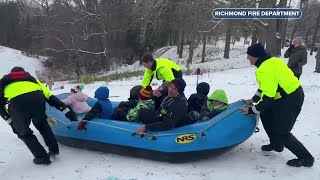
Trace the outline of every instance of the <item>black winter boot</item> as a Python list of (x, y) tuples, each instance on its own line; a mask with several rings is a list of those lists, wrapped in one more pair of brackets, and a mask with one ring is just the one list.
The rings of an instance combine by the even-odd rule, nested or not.
[(261, 146), (261, 150), (264, 151), (273, 151), (273, 150), (277, 152), (282, 152), (284, 148), (283, 146), (279, 147), (274, 146), (271, 144), (267, 145), (265, 145)]
[(48, 154), (50, 157), (54, 157), (60, 154), (61, 153), (57, 152), (49, 151)]
[(296, 159), (293, 159), (288, 161), (287, 164), (288, 165), (294, 167), (303, 167), (301, 166), (308, 167), (312, 167), (314, 162), (314, 158), (303, 159), (299, 159), (300, 158)]
[(47, 165), (51, 164), (51, 163), (50, 159), (46, 158), (34, 158), (33, 161), (34, 164), (41, 165)]
[(298, 139), (291, 135), (288, 140), (288, 141), (285, 146), (285, 147), (298, 157), (297, 159), (288, 160), (287, 165), (295, 167), (300, 167), (302, 166), (309, 167), (313, 166), (314, 161), (314, 157), (311, 154)]

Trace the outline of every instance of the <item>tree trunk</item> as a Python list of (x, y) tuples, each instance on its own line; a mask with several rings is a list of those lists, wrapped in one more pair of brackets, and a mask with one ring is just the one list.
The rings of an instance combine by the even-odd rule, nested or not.
[(282, 40), (281, 44), (281, 48), (284, 48), (285, 44), (287, 29), (288, 19), (286, 19), (285, 22), (283, 34), (281, 34), (281, 38)]
[[(282, 47), (283, 49), (285, 45), (286, 35), (287, 31), (288, 19), (285, 20), (284, 33), (282, 35)], [(287, 7), (291, 7), (291, 4), (292, 0), (289, 1), (289, 6)]]
[[(310, 55), (312, 55), (314, 50), (315, 42), (317, 34), (319, 29), (320, 23), (320, 11), (319, 9), (318, 15), (316, 20), (315, 29), (313, 33), (312, 40), (311, 48), (310, 53)], [(318, 51), (320, 51), (320, 48), (318, 48)]]
[(277, 20), (271, 19), (269, 21), (268, 19), (269, 26), (268, 24), (267, 38), (268, 36), (266, 43), (266, 50), (269, 54), (271, 56), (278, 56), (277, 51), (277, 43), (278, 43), (276, 34), (277, 26)]
[(184, 31), (182, 31), (181, 34), (180, 44), (179, 47), (180, 45), (179, 49), (179, 53), (177, 54), (179, 54), (179, 58), (182, 58), (183, 53), (184, 39)]
[(140, 40), (139, 45), (140, 43), (140, 48), (144, 53), (145, 49), (146, 34), (147, 30), (147, 21), (144, 20), (143, 24), (141, 28)]
[(193, 33), (191, 33), (190, 42), (191, 40), (189, 50), (189, 55), (187, 61), (187, 65), (188, 67), (191, 63), (192, 65), (194, 51), (195, 47), (195, 34)]
[(253, 32), (251, 43), (251, 45), (255, 44), (258, 40), (258, 29), (256, 28)]
[(290, 43), (289, 44), (291, 45), (295, 34), (297, 30), (297, 24), (295, 24), (292, 31), (290, 38)]
[(205, 62), (205, 57), (206, 49), (207, 35), (205, 32), (203, 35), (203, 41), (202, 56), (201, 61), (202, 63)]
[(266, 43), (267, 30), (265, 29), (259, 29), (258, 32), (258, 42), (261, 43), (264, 47)]
[(225, 42), (224, 57), (225, 59), (229, 59), (230, 47), (231, 36), (232, 20), (225, 20), (227, 21), (226, 24), (226, 38)]
[(171, 32), (171, 34), (169, 38), (169, 46), (173, 46), (175, 42), (174, 41), (175, 37), (175, 33), (173, 32)]
[(176, 47), (177, 45), (177, 53), (178, 55), (180, 51), (181, 37), (181, 32), (179, 32), (177, 38), (178, 36), (177, 40), (178, 38), (177, 42)]
[[(279, 32), (280, 39), (276, 40), (278, 41), (277, 46), (277, 54), (281, 55), (281, 53), (282, 45), (285, 40), (286, 33), (286, 29), (287, 19), (283, 20), (284, 19), (277, 19), (278, 23), (277, 32)], [(287, 0), (280, 0), (279, 5), (278, 3), (278, 8), (285, 8), (287, 4)], [(289, 5), (291, 2), (291, 0), (290, 1)]]

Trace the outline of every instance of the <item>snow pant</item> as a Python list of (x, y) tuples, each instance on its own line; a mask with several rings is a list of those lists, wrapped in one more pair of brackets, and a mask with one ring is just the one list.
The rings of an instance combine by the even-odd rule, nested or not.
[(33, 133), (29, 126), (30, 126), (31, 120), (35, 127), (40, 133), (49, 149), (49, 151), (57, 153), (59, 152), (58, 144), (54, 135), (47, 121), (47, 117), (45, 113), (46, 107), (45, 109), (46, 100), (41, 90), (32, 92), (20, 95), (10, 100), (9, 105), (9, 112), (13, 121), (12, 126), (14, 132), (26, 145), (34, 156), (36, 158), (49, 158), (48, 154), (44, 148), (39, 142), (35, 135)]
[(129, 109), (124, 107), (122, 108), (120, 108), (116, 107), (115, 109), (114, 107), (114, 112), (111, 118), (114, 120), (125, 121), (127, 121), (127, 118), (126, 117), (128, 113)]
[(138, 113), (138, 115), (137, 119), (143, 123), (144, 124), (148, 124), (153, 123), (159, 121), (158, 117), (157, 119), (157, 114), (155, 110), (154, 109), (142, 108), (141, 108)]
[(295, 75), (299, 80), (301, 75), (302, 74), (298, 74), (294, 73), (294, 77)]
[(304, 100), (304, 93), (302, 87), (299, 87), (296, 91), (288, 95), (283, 95), (283, 98), (276, 100), (271, 108), (260, 113), (262, 123), (266, 132), (270, 139), (270, 144), (276, 149), (283, 149), (284, 146), (299, 158), (303, 159), (308, 158), (312, 158), (312, 156), (309, 152), (304, 146), (291, 132), (292, 129), (301, 110)]

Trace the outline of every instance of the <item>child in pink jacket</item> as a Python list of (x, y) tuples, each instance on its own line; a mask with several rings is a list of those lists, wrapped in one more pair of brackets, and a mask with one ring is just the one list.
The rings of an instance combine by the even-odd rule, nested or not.
[(82, 91), (82, 89), (85, 87), (83, 86), (85, 85), (81, 84), (77, 86), (76, 86), (70, 90), (70, 94), (68, 97), (68, 98), (62, 100), (63, 103), (71, 108), (76, 114), (80, 114), (89, 112), (91, 109), (91, 107), (87, 104), (86, 100), (88, 99), (88, 95), (84, 94)]

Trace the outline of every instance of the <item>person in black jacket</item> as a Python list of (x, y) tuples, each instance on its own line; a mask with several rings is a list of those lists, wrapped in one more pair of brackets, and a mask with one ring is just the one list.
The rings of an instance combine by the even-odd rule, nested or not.
[(189, 98), (188, 101), (188, 110), (189, 112), (194, 111), (196, 111), (200, 113), (202, 106), (204, 105), (208, 98), (207, 96), (209, 92), (210, 88), (210, 86), (209, 84), (205, 82), (202, 82), (198, 84), (196, 88), (197, 93), (192, 94)]
[(147, 131), (163, 131), (182, 126), (187, 124), (187, 119), (188, 107), (187, 100), (183, 92), (185, 88), (186, 84), (184, 80), (180, 78), (175, 78), (170, 84), (168, 88), (168, 95), (161, 103), (159, 107), (158, 111), (143, 109), (141, 109), (138, 116), (139, 116), (141, 122), (144, 122), (145, 125), (141, 126), (138, 130), (138, 134), (142, 134)]
[(126, 116), (128, 114), (129, 110), (133, 108), (137, 105), (139, 101), (139, 96), (138, 98), (139, 93), (142, 88), (142, 86), (140, 85), (138, 85), (131, 88), (130, 92), (130, 96), (128, 99), (128, 101), (123, 101), (118, 105), (119, 106), (114, 108), (114, 114), (112, 115), (112, 119), (115, 120), (127, 121)]
[[(0, 116), (12, 127), (13, 131), (27, 146), (34, 156), (33, 162), (36, 164), (43, 164), (47, 165), (51, 163), (50, 156), (59, 154), (59, 148), (55, 137), (47, 121), (47, 117), (45, 113), (46, 109), (45, 104), (47, 102), (65, 114), (66, 117), (70, 119), (70, 121), (77, 121), (77, 115), (72, 111), (62, 102), (58, 98), (51, 94), (50, 90), (44, 86), (41, 82), (32, 76), (21, 67), (14, 67), (9, 74), (5, 75), (0, 81)], [(33, 132), (29, 127), (31, 122), (40, 133), (49, 149), (49, 153), (47, 153), (43, 146), (39, 142)], [(6, 110), (6, 104), (8, 104), (8, 110)]]
[(287, 50), (284, 55), (285, 58), (289, 58), (288, 62), (288, 66), (292, 71), (297, 78), (299, 79), (301, 75), (303, 70), (303, 66), (307, 63), (307, 48), (303, 45), (303, 41), (302, 37), (296, 37), (293, 41), (293, 43)]

